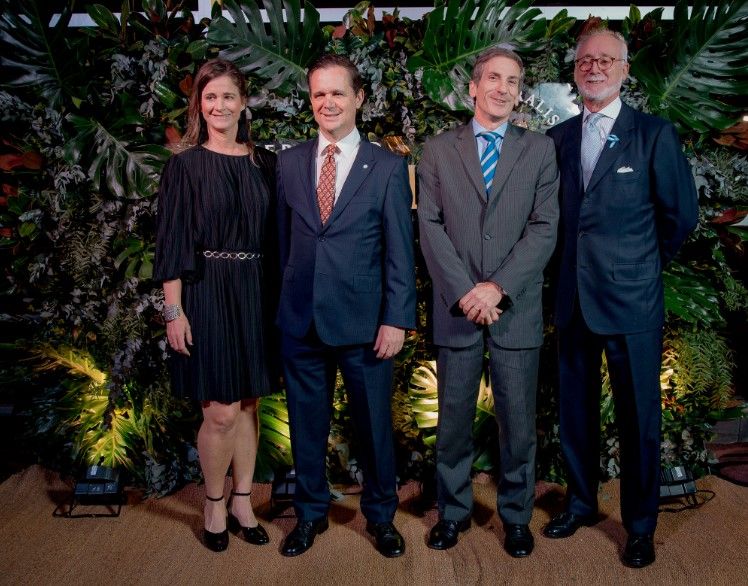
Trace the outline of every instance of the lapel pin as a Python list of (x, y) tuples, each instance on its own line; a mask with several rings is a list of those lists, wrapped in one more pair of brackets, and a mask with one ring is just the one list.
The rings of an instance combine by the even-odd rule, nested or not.
[(368, 169), (368, 164), (363, 164), (363, 169)]

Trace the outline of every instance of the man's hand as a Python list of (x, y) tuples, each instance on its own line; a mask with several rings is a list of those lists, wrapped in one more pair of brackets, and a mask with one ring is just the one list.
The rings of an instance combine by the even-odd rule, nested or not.
[(177, 318), (166, 323), (166, 329), (168, 342), (172, 349), (179, 353), (190, 356), (187, 346), (193, 344), (190, 325), (185, 315), (182, 314)]
[(476, 284), (459, 302), (459, 306), (468, 320), (481, 325), (489, 325), (498, 320), (502, 311), (497, 308), (503, 297), (503, 291), (499, 286), (492, 282), (482, 282)]
[(379, 329), (376, 341), (373, 349), (376, 353), (377, 358), (384, 359), (389, 359), (396, 355), (401, 349), (403, 345), (405, 337), (405, 330), (393, 326), (385, 325), (381, 325)]

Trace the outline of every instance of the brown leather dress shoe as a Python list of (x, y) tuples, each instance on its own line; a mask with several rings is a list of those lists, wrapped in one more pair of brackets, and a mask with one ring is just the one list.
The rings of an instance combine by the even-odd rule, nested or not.
[(430, 532), (427, 544), (429, 548), (440, 550), (445, 550), (454, 547), (457, 543), (459, 533), (465, 531), (470, 527), (471, 521), (469, 517), (460, 521), (453, 521), (441, 519), (434, 525)]

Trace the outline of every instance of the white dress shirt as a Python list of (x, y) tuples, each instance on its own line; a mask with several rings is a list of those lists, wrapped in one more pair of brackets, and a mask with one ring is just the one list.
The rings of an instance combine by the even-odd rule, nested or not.
[[(361, 142), (361, 138), (358, 131), (355, 127), (346, 137), (335, 143), (341, 152), (335, 154), (336, 168), (336, 176), (335, 195), (334, 202), (337, 202), (343, 185), (351, 169), (359, 148)], [(324, 152), (327, 147), (331, 143), (321, 132), (318, 137), (318, 144), (316, 162), (316, 185), (318, 185), (322, 165), (326, 156)]]

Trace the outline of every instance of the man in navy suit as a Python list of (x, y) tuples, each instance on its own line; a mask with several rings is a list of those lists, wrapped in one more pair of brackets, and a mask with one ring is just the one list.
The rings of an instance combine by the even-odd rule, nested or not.
[(629, 71), (626, 42), (620, 34), (601, 28), (581, 37), (576, 49), (575, 80), (584, 103), (583, 113), (547, 131), (556, 145), (561, 174), (558, 284), (555, 309), (559, 338), (560, 433), (568, 478), (567, 508), (543, 529), (546, 537), (563, 538), (597, 521), (597, 495), (599, 475), (601, 356), (605, 352), (615, 403), (621, 450), (621, 515), (628, 537), (622, 556), (623, 564), (640, 569), (655, 560), (653, 537), (657, 521), (660, 472), (660, 374), (664, 312), (662, 269), (674, 256), (697, 222), (697, 198), (694, 183), (674, 126), (662, 119), (635, 111), (620, 101), (620, 88)]
[(280, 552), (287, 557), (301, 554), (311, 547), (316, 535), (326, 530), (330, 496), (326, 474), (326, 456), (336, 372), (341, 371), (357, 436), (364, 479), (361, 508), (379, 552), (390, 558), (404, 554), (405, 542), (392, 523), (397, 506), (394, 446), (391, 416), (393, 358), (403, 346), (405, 330), (415, 328), (415, 282), (411, 197), (406, 160), (362, 139), (356, 127), (356, 110), (364, 103), (363, 81), (354, 64), (340, 55), (324, 55), (308, 69), (308, 78), (312, 110), (320, 131), (318, 138), (280, 153), (277, 166), (280, 250), (283, 277), (277, 322), (282, 333), (282, 349), (296, 481), (294, 505), (298, 522), (285, 541)]

